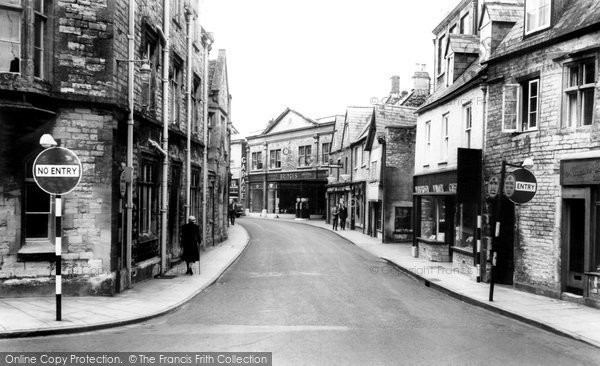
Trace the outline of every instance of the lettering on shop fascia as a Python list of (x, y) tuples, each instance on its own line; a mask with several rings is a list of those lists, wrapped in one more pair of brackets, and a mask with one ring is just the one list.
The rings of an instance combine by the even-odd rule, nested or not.
[(579, 160), (561, 161), (561, 185), (577, 185), (588, 184), (593, 185), (600, 184), (600, 159), (581, 159)]
[(431, 190), (430, 191), (430, 186), (426, 185), (419, 186), (415, 186), (415, 193), (417, 193), (422, 194), (431, 192), (438, 193), (442, 193), (447, 192), (456, 193), (457, 189), (457, 184), (455, 183), (449, 183), (446, 191), (444, 184), (436, 184), (431, 186)]

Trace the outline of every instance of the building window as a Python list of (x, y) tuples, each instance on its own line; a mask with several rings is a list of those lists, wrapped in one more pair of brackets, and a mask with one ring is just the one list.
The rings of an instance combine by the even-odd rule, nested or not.
[(421, 237), (428, 240), (432, 240), (440, 242), (445, 242), (446, 219), (445, 216), (445, 199), (442, 197), (433, 197), (430, 196), (426, 197), (422, 197), (420, 201), (421, 223)]
[(453, 24), (449, 29), (449, 34), (456, 34), (458, 30), (457, 24)]
[(262, 152), (253, 152), (252, 155), (252, 170), (259, 170), (263, 169), (262, 158)]
[(200, 107), (201, 95), (201, 80), (198, 76), (194, 76), (191, 95), (192, 109), (191, 115), (192, 123), (192, 132), (200, 132), (200, 124), (199, 124), (201, 113)]
[(348, 158), (346, 155), (345, 159), (344, 170), (345, 174), (348, 174), (349, 166), (348, 162)]
[(359, 146), (356, 146), (354, 149), (354, 168), (356, 169), (360, 166), (359, 157)]
[(518, 84), (508, 84), (504, 86), (503, 95), (503, 131), (507, 132), (526, 131), (538, 129), (540, 98), (540, 87), (539, 78), (535, 78)]
[(362, 165), (363, 167), (366, 166), (369, 161), (369, 155), (368, 157), (369, 152), (366, 150), (366, 146), (367, 145), (363, 144), (362, 149), (362, 155), (361, 160), (362, 158)]
[(447, 69), (446, 86), (451, 86), (454, 80), (454, 73), (453, 60), (453, 56), (449, 56), (448, 58), (447, 56)]
[(276, 149), (278, 150), (271, 150), (270, 153), (270, 163), (269, 167), (272, 169), (276, 169), (281, 168), (281, 149)]
[(305, 167), (310, 166), (311, 162), (311, 145), (307, 145), (305, 146), (299, 146), (298, 151), (298, 166), (301, 167)]
[(564, 108), (563, 127), (573, 127), (591, 125), (593, 121), (596, 80), (596, 60), (593, 58), (569, 64), (565, 66), (564, 101)]
[(460, 20), (460, 33), (463, 34), (471, 34), (471, 20), (470, 13), (467, 13), (461, 17)]
[(0, 72), (9, 72), (20, 73), (21, 48), (21, 35), (22, 9), (20, 0), (0, 0)]
[(464, 248), (473, 249), (475, 242), (476, 221), (477, 213), (477, 205), (475, 204), (462, 203), (457, 206), (456, 216), (457, 224), (456, 222), (457, 231), (454, 246)]
[(428, 157), (431, 151), (431, 121), (427, 121), (425, 124), (425, 145), (426, 149), (425, 153)]
[(42, 240), (46, 241), (50, 240), (50, 234), (52, 231), (53, 214), (52, 213), (51, 196), (47, 193), (41, 190), (35, 182), (33, 178), (33, 165), (34, 159), (31, 159), (26, 166), (26, 173), (24, 199), (25, 216), (24, 231), (26, 241), (31, 241)]
[(394, 231), (400, 233), (412, 233), (412, 207), (395, 207), (394, 227)]
[(441, 154), (441, 158), (442, 162), (447, 162), (448, 160), (449, 142), (449, 114), (446, 114), (442, 116), (442, 139)]
[(158, 80), (160, 73), (160, 49), (157, 36), (148, 29), (144, 33), (144, 45), (142, 58), (149, 61), (151, 68), (151, 74), (147, 81), (142, 83), (142, 105), (154, 113), (156, 110), (156, 99)]
[(445, 38), (444, 34), (439, 38), (438, 43), (438, 47), (437, 51), (438, 55), (437, 60), (437, 74), (440, 75), (444, 72), (444, 64), (443, 59), (444, 61), (443, 52), (443, 47), (445, 39)]
[(369, 180), (372, 181), (377, 181), (379, 177), (379, 175), (377, 171), (378, 169), (377, 161), (373, 161), (372, 163), (371, 161), (371, 166), (369, 172)]
[(471, 148), (471, 138), (472, 132), (471, 134), (472, 126), (472, 105), (469, 103), (463, 107), (465, 132), (465, 147), (467, 148)]
[(192, 169), (191, 173), (190, 190), (191, 188), (190, 203), (191, 207), (190, 208), (190, 215), (194, 216), (199, 217), (201, 213), (200, 206), (201, 208), (201, 199), (202, 195), (201, 188), (201, 178), (200, 180), (201, 175), (199, 169)]
[(525, 25), (525, 33), (528, 34), (540, 30), (544, 29), (550, 26), (551, 16), (551, 0), (526, 0)]
[(156, 173), (156, 169), (153, 163), (147, 162), (143, 162), (138, 183), (139, 215), (139, 234), (156, 233), (157, 231), (155, 211), (157, 213), (158, 203), (158, 198), (156, 192), (156, 184), (157, 180)]
[(331, 143), (322, 143), (322, 158), (321, 160), (322, 164), (325, 164), (329, 162), (330, 151)]
[(181, 91), (183, 84), (183, 77), (182, 66), (183, 62), (177, 57), (173, 57), (169, 78), (170, 82), (170, 106), (171, 122), (175, 124), (180, 124), (181, 97)]
[(40, 78), (46, 78), (45, 49), (44, 45), (46, 36), (47, 18), (46, 8), (44, 0), (36, 0), (34, 3), (34, 53), (33, 57), (34, 65), (34, 76)]

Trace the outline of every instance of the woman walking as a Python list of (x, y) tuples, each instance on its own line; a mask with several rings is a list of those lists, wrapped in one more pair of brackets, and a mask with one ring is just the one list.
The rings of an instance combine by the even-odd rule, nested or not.
[(335, 231), (337, 231), (338, 225), (338, 216), (339, 214), (337, 205), (332, 208), (331, 213), (332, 225), (333, 225), (332, 229)]
[(199, 226), (196, 223), (196, 219), (194, 216), (190, 216), (187, 224), (183, 225), (182, 230), (182, 247), (183, 251), (182, 258), (187, 264), (187, 269), (186, 274), (193, 275), (191, 264), (199, 260), (199, 252), (198, 245), (202, 242), (202, 237)]

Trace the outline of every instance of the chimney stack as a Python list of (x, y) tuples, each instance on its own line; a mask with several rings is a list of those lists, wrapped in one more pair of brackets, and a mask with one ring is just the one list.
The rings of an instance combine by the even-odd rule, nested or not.
[(400, 92), (400, 77), (396, 75), (391, 77), (392, 82), (392, 86), (390, 94), (399, 94)]
[(417, 64), (417, 70), (412, 77), (414, 82), (414, 93), (429, 94), (430, 92), (430, 77), (426, 69), (426, 64)]

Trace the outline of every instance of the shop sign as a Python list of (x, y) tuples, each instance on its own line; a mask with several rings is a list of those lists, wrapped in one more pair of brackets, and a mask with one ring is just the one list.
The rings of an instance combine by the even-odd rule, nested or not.
[(457, 183), (449, 183), (448, 188), (449, 188), (449, 192), (451, 192), (456, 193), (457, 191)]
[(303, 171), (301, 172), (287, 172), (275, 173), (269, 174), (269, 181), (283, 181), (304, 180), (308, 180), (317, 178), (315, 171)]
[(515, 177), (513, 173), (508, 173), (505, 178), (504, 187), (504, 193), (508, 198), (512, 197), (515, 191), (516, 178)]
[(429, 191), (429, 186), (415, 186), (415, 192), (418, 193), (428, 193)]
[(565, 160), (561, 161), (561, 185), (596, 185), (600, 184), (600, 158), (594, 158), (591, 159)]
[(497, 196), (499, 188), (499, 180), (497, 176), (492, 176), (489, 181), (488, 184), (488, 193), (491, 198), (495, 198)]
[(440, 193), (444, 192), (444, 185), (442, 184), (436, 184), (434, 185), (433, 186), (433, 192)]

